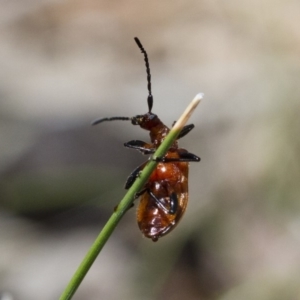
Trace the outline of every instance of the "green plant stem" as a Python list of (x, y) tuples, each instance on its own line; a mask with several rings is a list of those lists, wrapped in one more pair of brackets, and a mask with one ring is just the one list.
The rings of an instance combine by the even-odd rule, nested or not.
[[(71, 279), (69, 283), (58, 300), (67, 300), (71, 299), (85, 276), (118, 223), (126, 212), (131, 206), (134, 200), (135, 194), (143, 188), (157, 164), (157, 162), (153, 160), (149, 160), (149, 161), (142, 171), (140, 175), (136, 180), (114, 211), (112, 215), (107, 222), (93, 244)], [(171, 130), (163, 142), (152, 157), (163, 157), (174, 142), (193, 111), (199, 103), (203, 96), (202, 94), (198, 94), (190, 104)]]

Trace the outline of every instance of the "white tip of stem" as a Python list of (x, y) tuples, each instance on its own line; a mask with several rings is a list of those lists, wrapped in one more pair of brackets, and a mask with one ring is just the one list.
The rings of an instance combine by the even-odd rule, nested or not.
[(204, 94), (202, 93), (198, 93), (194, 98), (192, 101), (181, 116), (175, 124), (172, 129), (176, 130), (180, 130), (184, 126), (191, 115), (192, 113), (203, 98)]
[(204, 93), (199, 93), (194, 97), (193, 101), (197, 102), (197, 103), (201, 101), (204, 97)]

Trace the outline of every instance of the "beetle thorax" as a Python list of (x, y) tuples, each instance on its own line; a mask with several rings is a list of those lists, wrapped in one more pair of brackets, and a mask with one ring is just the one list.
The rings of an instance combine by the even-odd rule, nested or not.
[[(157, 147), (160, 145), (169, 132), (170, 130), (158, 117), (158, 116), (152, 113), (149, 112), (143, 115), (138, 115), (132, 118), (131, 119), (133, 125), (138, 125), (142, 128), (146, 130), (150, 131), (150, 138), (152, 143)], [(173, 148), (177, 148), (177, 143), (176, 141), (172, 147)]]

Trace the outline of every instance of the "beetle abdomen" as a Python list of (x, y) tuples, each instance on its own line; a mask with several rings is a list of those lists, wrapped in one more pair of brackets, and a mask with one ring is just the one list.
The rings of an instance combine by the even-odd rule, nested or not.
[[(188, 201), (188, 163), (177, 162), (175, 163), (159, 163), (157, 167), (152, 173), (148, 182), (145, 187), (148, 191), (143, 194), (140, 199), (140, 203), (137, 210), (137, 221), (140, 229), (144, 236), (150, 238), (154, 241), (171, 231), (178, 223), (185, 211)], [(172, 205), (170, 197), (172, 193), (175, 193), (178, 202), (175, 213), (171, 213), (172, 209)]]
[[(178, 208), (175, 214), (171, 214), (167, 211), (157, 205), (156, 201), (147, 193), (146, 193), (141, 196), (140, 203), (137, 210), (137, 219), (138, 225), (141, 231), (145, 237), (150, 238), (154, 241), (157, 241), (159, 237), (161, 237), (171, 231), (178, 223), (185, 211), (187, 205), (188, 199), (188, 192), (177, 194), (178, 202)], [(164, 198), (159, 198), (160, 202), (163, 204), (166, 209), (170, 209), (170, 200), (169, 196)]]

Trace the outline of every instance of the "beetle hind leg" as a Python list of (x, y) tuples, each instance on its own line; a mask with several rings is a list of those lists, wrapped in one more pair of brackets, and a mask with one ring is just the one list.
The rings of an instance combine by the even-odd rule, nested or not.
[(143, 169), (146, 163), (144, 163), (139, 166), (131, 173), (127, 179), (126, 183), (125, 184), (125, 189), (127, 189), (127, 190), (132, 186), (136, 179), (139, 175), (140, 173)]
[(171, 214), (175, 214), (178, 210), (178, 198), (175, 192), (172, 192), (170, 196), (170, 208), (169, 213)]
[(165, 213), (173, 215), (177, 212), (178, 208), (178, 200), (177, 195), (173, 192), (170, 196), (170, 208), (167, 208), (163, 202), (158, 198), (148, 189), (147, 191), (150, 196), (154, 199), (158, 207), (162, 209)]

